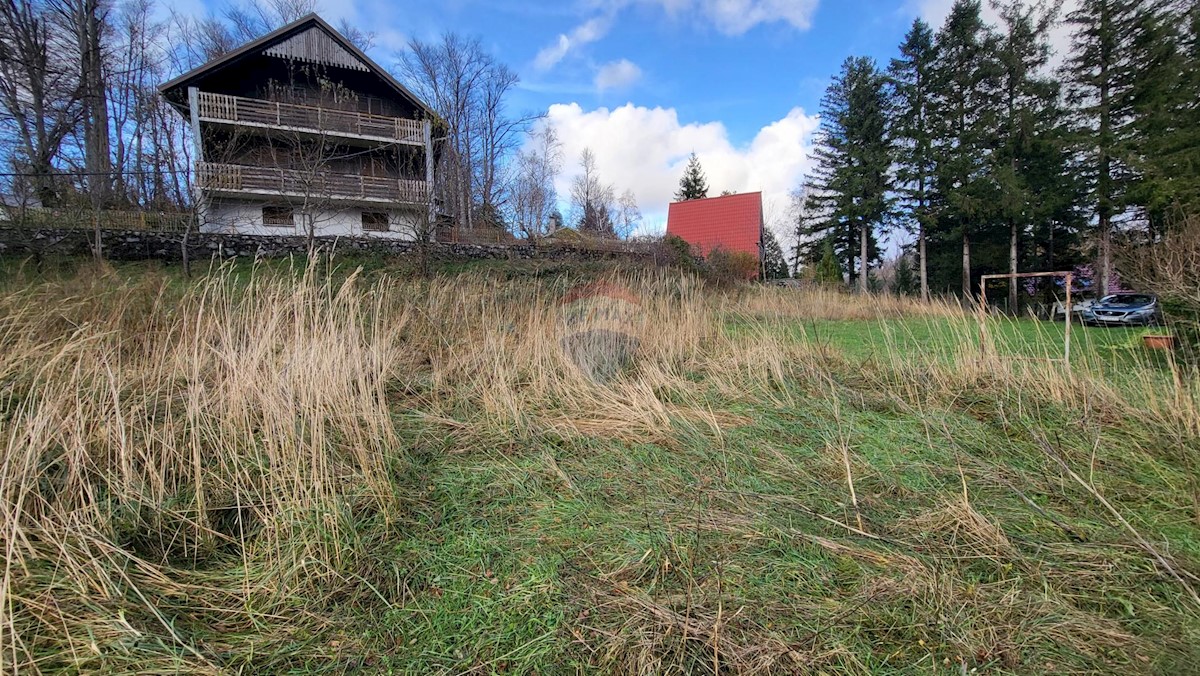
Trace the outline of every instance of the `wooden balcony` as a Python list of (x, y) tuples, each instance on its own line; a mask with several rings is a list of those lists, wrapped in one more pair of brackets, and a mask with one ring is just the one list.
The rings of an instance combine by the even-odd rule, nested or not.
[(423, 125), (421, 121), (316, 106), (291, 104), (205, 92), (199, 92), (199, 116), (202, 121), (271, 129), (281, 129), (316, 135), (330, 135), (420, 146), (424, 144)]
[(427, 205), (429, 198), (428, 185), (422, 180), (387, 178), (319, 171), (300, 171), (257, 166), (205, 163), (197, 163), (196, 179), (199, 186), (208, 193), (247, 194), (301, 198), (316, 204), (321, 201), (362, 203)]

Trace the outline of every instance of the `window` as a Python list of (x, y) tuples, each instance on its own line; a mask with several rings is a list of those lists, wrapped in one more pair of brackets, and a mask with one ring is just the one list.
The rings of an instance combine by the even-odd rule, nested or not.
[(293, 208), (286, 206), (264, 206), (262, 212), (263, 222), (264, 226), (280, 226), (289, 227), (294, 226), (294, 219)]
[(362, 212), (362, 229), (365, 231), (375, 231), (386, 232), (389, 228), (389, 222), (388, 215), (383, 212)]

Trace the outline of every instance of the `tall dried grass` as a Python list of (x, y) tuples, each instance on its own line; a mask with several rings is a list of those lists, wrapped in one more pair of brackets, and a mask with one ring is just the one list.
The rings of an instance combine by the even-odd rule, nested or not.
[[(571, 363), (559, 346), (564, 330), (561, 298), (573, 281), (505, 283), (472, 276), (425, 281), (328, 275), (315, 266), (287, 272), (220, 270), (187, 287), (161, 274), (126, 280), (104, 267), (59, 283), (36, 282), (0, 293), (0, 536), (7, 560), (0, 585), (0, 657), (9, 671), (108, 670), (120, 658), (144, 671), (220, 672), (224, 666), (190, 636), (187, 625), (220, 619), (222, 630), (236, 635), (295, 612), (296, 598), (344, 584), (361, 570), (356, 522), (397, 520), (403, 512), (409, 438), (404, 427), (414, 418), (439, 427), (462, 449), (511, 447), (540, 435), (595, 436), (670, 444), (681, 426), (718, 438), (728, 426), (750, 422), (713, 406), (713, 401), (795, 403), (796, 385), (817, 397), (833, 397), (848, 379), (916, 414), (974, 390), (1009, 398), (1014, 409), (1054, 404), (1117, 413), (1131, 394), (1088, 372), (979, 354), (976, 336), (964, 328), (961, 351), (951, 363), (918, 360), (896, 348), (867, 371), (816, 343), (788, 339), (775, 329), (779, 322), (900, 317), (961, 318), (959, 309), (892, 298), (855, 299), (830, 292), (756, 288), (713, 295), (691, 278), (655, 272), (613, 278), (639, 300), (630, 327), (640, 340), (638, 362), (614, 381), (596, 381)], [(1138, 394), (1144, 412), (1187, 444), (1199, 436), (1196, 407), (1179, 406), (1181, 394), (1147, 380)], [(970, 508), (940, 512), (925, 526), (951, 523), (966, 544), (1003, 557), (1009, 546), (1002, 532)], [(720, 613), (683, 620), (700, 647), (729, 640)], [(677, 613), (629, 598), (644, 626), (677, 624)], [(670, 656), (642, 654), (635, 669), (652, 670)], [(746, 664), (775, 663), (750, 649)]]

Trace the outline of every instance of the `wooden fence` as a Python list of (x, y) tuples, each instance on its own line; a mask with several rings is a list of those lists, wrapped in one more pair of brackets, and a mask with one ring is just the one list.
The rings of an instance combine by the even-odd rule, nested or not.
[(191, 212), (177, 212), (94, 209), (83, 207), (77, 208), (5, 207), (0, 209), (0, 227), (35, 229), (93, 229), (98, 226), (105, 230), (119, 230), (165, 232), (182, 232), (195, 221)]

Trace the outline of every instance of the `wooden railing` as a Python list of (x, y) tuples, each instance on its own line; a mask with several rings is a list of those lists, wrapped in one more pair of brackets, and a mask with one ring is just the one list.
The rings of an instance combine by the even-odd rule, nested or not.
[(238, 192), (305, 197), (312, 199), (357, 200), (414, 204), (428, 204), (428, 189), (425, 181), (405, 179), (373, 177), (354, 174), (341, 174), (323, 171), (303, 171), (244, 165), (199, 163), (197, 167), (197, 179), (202, 189), (218, 192)]
[(50, 208), (36, 207), (0, 207), (0, 227), (39, 229), (92, 229), (96, 227), (107, 230), (133, 230), (159, 232), (181, 232), (194, 222), (194, 215), (189, 212), (142, 210), (125, 210), (95, 209), (83, 206)]
[(300, 130), (309, 132), (357, 136), (420, 145), (424, 143), (423, 127), (421, 121), (316, 106), (282, 103), (199, 91), (199, 117), (205, 120)]

